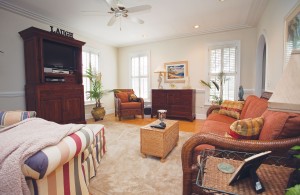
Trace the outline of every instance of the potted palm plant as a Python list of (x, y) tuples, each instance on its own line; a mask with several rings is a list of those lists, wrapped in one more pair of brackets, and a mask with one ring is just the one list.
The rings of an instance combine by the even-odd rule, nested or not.
[(91, 112), (92, 115), (95, 121), (102, 120), (103, 120), (104, 117), (106, 112), (105, 111), (104, 107), (102, 106), (101, 99), (103, 96), (109, 92), (111, 91), (107, 90), (104, 90), (103, 87), (101, 79), (102, 79), (102, 75), (101, 73), (97, 73), (91, 69), (87, 69), (86, 74), (87, 78), (89, 78), (91, 85), (91, 90), (86, 92), (87, 94), (88, 92), (88, 99), (95, 100), (95, 106)]
[(225, 73), (221, 72), (217, 75), (217, 77), (216, 81), (212, 80), (211, 80), (207, 82), (203, 80), (200, 80), (200, 83), (205, 86), (211, 89), (212, 87), (210, 83), (211, 82), (215, 87), (219, 93), (219, 95), (211, 95), (213, 99), (212, 103), (215, 104), (221, 105), (223, 101), (223, 87), (224, 83), (229, 79), (223, 74)]

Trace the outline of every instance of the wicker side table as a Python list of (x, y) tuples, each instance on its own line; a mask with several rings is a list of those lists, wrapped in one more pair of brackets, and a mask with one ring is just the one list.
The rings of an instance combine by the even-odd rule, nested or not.
[(157, 120), (156, 121), (140, 128), (140, 151), (142, 155), (143, 158), (148, 157), (145, 155), (150, 155), (154, 156), (159, 157), (161, 158), (161, 162), (164, 162), (166, 157), (173, 148), (177, 145), (179, 138), (179, 125), (178, 121), (172, 120), (167, 120), (163, 121), (166, 123), (166, 127), (167, 128), (163, 129), (152, 128), (151, 125), (155, 125), (161, 123), (159, 122), (161, 121)]
[[(249, 195), (256, 194), (252, 186), (251, 180), (250, 178), (246, 178), (238, 181), (231, 186), (228, 184), (232, 174), (223, 173), (218, 170), (217, 165), (222, 162), (228, 163), (232, 165), (236, 168), (241, 164), (241, 160), (254, 154), (249, 153), (245, 153), (232, 151), (220, 150), (208, 150), (203, 152), (200, 158), (198, 158), (199, 168), (198, 177), (197, 175), (196, 185), (202, 189), (203, 194), (210, 194)], [(289, 160), (282, 157), (271, 156), (266, 159), (273, 163), (271, 164), (263, 164), (258, 168), (257, 173), (265, 188), (263, 195), (284, 194), (287, 184), (290, 173), (294, 170), (294, 168), (286, 167), (286, 164)]]

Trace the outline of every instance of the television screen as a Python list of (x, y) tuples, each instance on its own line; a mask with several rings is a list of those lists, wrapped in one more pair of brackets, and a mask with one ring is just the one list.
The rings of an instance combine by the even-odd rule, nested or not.
[(75, 70), (75, 63), (76, 65), (75, 58), (75, 48), (71, 46), (66, 45), (55, 42), (44, 40), (43, 43), (43, 53), (44, 67), (51, 68), (55, 68), (69, 70)]

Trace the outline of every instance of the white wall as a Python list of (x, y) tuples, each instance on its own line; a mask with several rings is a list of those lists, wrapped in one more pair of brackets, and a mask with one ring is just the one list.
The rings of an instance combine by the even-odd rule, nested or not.
[[(255, 76), (256, 35), (257, 33), (255, 28), (246, 29), (212, 34), (169, 40), (135, 46), (120, 48), (118, 58), (119, 63), (118, 72), (119, 80), (118, 84), (120, 88), (128, 88), (130, 84), (129, 75), (129, 57), (131, 53), (142, 51), (150, 51), (151, 58), (150, 62), (151, 66), (151, 87), (155, 89), (157, 86), (157, 79), (158, 75), (152, 72), (157, 66), (162, 65), (166, 62), (170, 62), (187, 60), (189, 65), (188, 68), (191, 86), (197, 90), (196, 101), (196, 110), (197, 118), (203, 118), (205, 114), (206, 110), (204, 103), (205, 97), (204, 89), (199, 82), (202, 79), (207, 80), (208, 54), (208, 49), (209, 45), (216, 43), (237, 40), (239, 40), (241, 44), (241, 84), (243, 85), (246, 92), (254, 93), (255, 81), (254, 74)], [(176, 84), (177, 88), (181, 88), (183, 84)], [(168, 88), (170, 86), (164, 83), (164, 88)]]
[[(4, 10), (0, 8), (0, 24), (1, 28), (0, 33), (0, 51), (5, 52), (0, 54), (0, 110), (26, 110), (24, 93), (25, 75), (24, 68), (25, 70), (23, 47), (23, 41), (18, 32), (32, 26), (49, 31), (50, 31), (50, 24), (45, 24), (29, 18)], [(101, 71), (103, 75), (103, 82), (104, 88), (109, 89), (117, 88), (117, 49), (113, 47), (99, 43), (95, 40), (89, 39), (73, 31), (70, 31), (74, 33), (74, 38), (86, 42), (86, 46), (92, 47), (100, 51), (100, 61)], [(101, 99), (108, 113), (114, 111), (113, 96), (114, 95), (110, 94)], [(69, 30), (64, 28), (62, 29)]]
[(273, 91), (282, 73), (284, 65), (284, 36), (285, 22), (285, 18), (288, 14), (299, 1), (300, 0), (270, 0), (258, 25), (257, 43), (260, 36), (264, 34), (266, 41), (266, 84), (265, 89), (268, 91)]

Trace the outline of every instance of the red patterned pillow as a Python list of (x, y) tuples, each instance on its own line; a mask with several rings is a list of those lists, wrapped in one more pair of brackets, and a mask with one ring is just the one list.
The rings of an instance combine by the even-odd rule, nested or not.
[(228, 116), (238, 119), (240, 118), (240, 116), (244, 103), (244, 101), (235, 101), (225, 100), (221, 105), (221, 107), (219, 111), (219, 114), (227, 115)]

